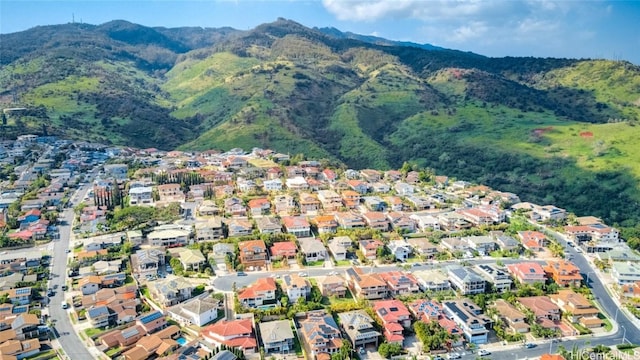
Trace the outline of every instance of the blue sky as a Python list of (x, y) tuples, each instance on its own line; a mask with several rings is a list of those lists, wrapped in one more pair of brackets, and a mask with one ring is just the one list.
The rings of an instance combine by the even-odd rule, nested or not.
[(77, 22), (100, 24), (117, 18), (149, 26), (178, 27), (183, 26), (218, 27), (228, 26), (238, 29), (246, 30), (281, 17), (293, 20), (310, 27), (335, 27), (341, 30), (393, 39), (427, 43), (448, 48), (470, 51), (489, 56), (522, 56), (626, 59), (640, 65), (640, 1), (576, 0), (318, 0), (218, 0), (184, 1), (152, 0), (139, 1), (131, 0), (101, 1), (97, 0), (58, 1), (0, 0), (0, 33), (18, 32), (35, 26), (72, 22), (72, 15)]

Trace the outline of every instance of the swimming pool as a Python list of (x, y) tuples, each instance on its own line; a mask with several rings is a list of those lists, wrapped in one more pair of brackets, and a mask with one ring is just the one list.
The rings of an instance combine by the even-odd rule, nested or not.
[(269, 304), (267, 305), (263, 305), (257, 306), (258, 309), (263, 310), (268, 310), (272, 308), (274, 308), (277, 306), (274, 304)]
[(187, 341), (184, 337), (180, 337), (176, 339), (176, 341), (180, 346), (184, 346), (187, 342)]

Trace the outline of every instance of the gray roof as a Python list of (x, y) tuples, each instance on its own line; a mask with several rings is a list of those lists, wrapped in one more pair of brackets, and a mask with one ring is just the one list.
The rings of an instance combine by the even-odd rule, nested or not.
[(106, 315), (107, 316), (109, 315), (109, 311), (107, 307), (105, 306), (100, 306), (88, 309), (87, 314), (88, 318), (95, 318), (97, 317)]
[(288, 339), (293, 339), (294, 337), (290, 321), (288, 320), (278, 320), (280, 321), (263, 322), (259, 323), (259, 327), (262, 341), (264, 343), (269, 343), (285, 341)]
[(299, 240), (298, 239), (301, 250), (305, 253), (324, 252), (326, 252), (326, 249), (321, 241), (313, 238), (304, 238)]
[(237, 358), (234, 354), (227, 350), (225, 350), (218, 352), (216, 355), (211, 358), (213, 360), (236, 360)]

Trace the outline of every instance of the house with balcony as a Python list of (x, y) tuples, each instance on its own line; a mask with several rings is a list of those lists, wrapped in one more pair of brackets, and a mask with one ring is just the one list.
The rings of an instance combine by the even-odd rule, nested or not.
[(612, 278), (616, 281), (618, 285), (622, 285), (631, 284), (640, 281), (640, 263), (632, 262), (613, 262), (611, 269)]
[(353, 244), (351, 240), (348, 236), (341, 236), (330, 239), (328, 242), (328, 247), (331, 254), (337, 262), (338, 261), (345, 260), (347, 256), (349, 250)]
[(319, 190), (317, 193), (317, 197), (321, 204), (325, 212), (338, 211), (343, 205), (342, 201), (342, 197), (336, 192), (332, 190)]
[(468, 244), (469, 248), (475, 251), (481, 256), (488, 256), (492, 252), (498, 249), (497, 245), (494, 240), (492, 236), (469, 236), (467, 237), (463, 237), (460, 239)]
[(393, 300), (381, 300), (373, 302), (373, 309), (376, 314), (381, 320), (383, 324), (385, 341), (389, 343), (397, 343), (403, 346), (404, 337), (403, 332), (407, 329), (411, 329), (411, 314), (405, 305), (399, 300), (391, 299)]
[(437, 217), (441, 230), (459, 231), (472, 228), (474, 224), (472, 224), (461, 215), (457, 213), (452, 211), (453, 212), (440, 213)]
[(214, 201), (210, 200), (203, 200), (197, 207), (197, 214), (200, 216), (213, 216), (220, 215), (221, 211)]
[(416, 222), (408, 215), (403, 212), (392, 211), (385, 214), (386, 217), (389, 222), (390, 227), (394, 230), (398, 232), (413, 233), (416, 229)]
[(181, 188), (180, 184), (163, 184), (157, 186), (158, 193), (160, 201), (165, 202), (184, 202), (185, 198), (184, 193)]
[(134, 266), (134, 270), (141, 276), (152, 275), (158, 275), (159, 269), (163, 269), (166, 263), (166, 252), (163, 248), (154, 247), (137, 250), (136, 252), (132, 257), (132, 265)]
[(221, 305), (220, 301), (209, 296), (205, 295), (197, 297), (184, 302), (167, 309), (167, 315), (183, 326), (194, 325), (198, 327), (202, 327), (218, 318), (219, 311), (221, 311)]
[(270, 201), (266, 198), (256, 198), (249, 200), (247, 205), (252, 216), (257, 216), (264, 215), (269, 213), (271, 209), (271, 205)]
[(298, 238), (303, 238), (311, 236), (311, 227), (308, 221), (302, 216), (286, 216), (282, 218), (283, 225), (286, 232), (295, 236)]
[(538, 231), (519, 231), (518, 236), (520, 239), (524, 248), (532, 251), (537, 252), (543, 251), (546, 246), (548, 246), (548, 241), (545, 235)]
[(316, 227), (319, 234), (331, 233), (335, 233), (338, 227), (338, 223), (333, 215), (319, 215), (314, 217), (311, 221)]
[(368, 212), (365, 212), (362, 217), (369, 228), (376, 230), (381, 230), (379, 231), (385, 232), (389, 230), (389, 221), (383, 212), (379, 212), (372, 211)]
[(317, 214), (320, 208), (321, 204), (317, 197), (315, 195), (308, 193), (299, 193), (299, 205), (301, 214), (305, 214), (312, 215)]
[(236, 197), (232, 197), (224, 200), (224, 210), (226, 215), (235, 216), (247, 216), (247, 210), (241, 198)]
[(477, 294), (485, 293), (485, 286), (486, 284), (484, 279), (469, 268), (456, 265), (452, 265), (447, 267), (446, 267), (449, 277), (449, 279), (453, 287), (462, 295)]
[(339, 212), (334, 214), (334, 216), (339, 225), (343, 229), (347, 229), (362, 228), (366, 226), (366, 224), (364, 220), (360, 214), (353, 212)]
[(363, 310), (355, 310), (337, 314), (340, 320), (340, 324), (344, 332), (351, 343), (353, 349), (357, 350), (366, 348), (368, 346), (378, 347), (378, 342), (379, 338), (382, 334), (378, 332), (374, 326), (374, 320)]
[(189, 271), (199, 271), (207, 262), (205, 257), (199, 249), (182, 248), (178, 248), (174, 249), (169, 249), (171, 256), (178, 259), (182, 265), (184, 270)]
[(356, 191), (352, 190), (346, 190), (342, 192), (342, 198), (343, 206), (350, 209), (355, 209), (360, 206), (361, 198), (361, 194)]
[(206, 327), (201, 331), (201, 335), (205, 341), (215, 347), (223, 345), (234, 348), (238, 348), (246, 354), (252, 354), (256, 352), (258, 348), (258, 344), (254, 332), (254, 325), (252, 319), (238, 319), (234, 320), (222, 320)]
[(511, 333), (520, 333), (520, 334), (529, 332), (530, 328), (529, 324), (526, 323), (526, 316), (523, 312), (519, 310), (513, 305), (502, 299), (498, 299), (488, 307), (496, 310), (495, 320), (501, 319)]
[(440, 251), (439, 247), (435, 244), (431, 242), (428, 238), (410, 238), (406, 240), (409, 245), (413, 248), (413, 252), (424, 259), (431, 259), (438, 255)]
[(513, 251), (519, 253), (520, 251), (520, 242), (508, 235), (503, 233), (502, 231), (491, 231), (490, 234), (494, 239), (497, 244), (501, 250), (508, 251)]
[(306, 344), (311, 353), (309, 355), (311, 359), (316, 360), (324, 359), (334, 353), (337, 353), (341, 347), (343, 341), (340, 329), (331, 315), (327, 314), (323, 311), (315, 311), (313, 312), (307, 312), (306, 318), (299, 321), (299, 327), (298, 332), (303, 343)]
[(272, 260), (290, 259), (294, 259), (298, 251), (296, 244), (292, 242), (288, 241), (284, 241), (282, 242), (274, 242), (270, 249), (271, 257)]
[(362, 195), (367, 193), (369, 191), (369, 187), (368, 183), (357, 179), (352, 179), (347, 181), (347, 185), (348, 185), (350, 189)]
[(565, 232), (569, 237), (573, 239), (578, 243), (591, 241), (609, 243), (616, 243), (620, 242), (619, 234), (619, 230), (600, 223), (586, 225), (570, 226), (565, 226)]
[(147, 238), (151, 246), (159, 246), (168, 247), (183, 246), (189, 243), (191, 235), (191, 230), (178, 226), (170, 225), (156, 226), (151, 233), (147, 234)]
[(301, 176), (297, 176), (295, 177), (286, 179), (285, 182), (287, 188), (291, 191), (305, 191), (309, 190), (309, 186), (306, 180)]
[(547, 277), (553, 279), (555, 283), (561, 286), (571, 286), (580, 287), (582, 280), (582, 276), (578, 267), (569, 260), (561, 260), (557, 261), (553, 260), (549, 260), (544, 267), (544, 270)]
[(373, 273), (366, 273), (360, 268), (352, 267), (346, 270), (346, 275), (347, 281), (354, 295), (364, 299), (371, 300), (384, 299), (388, 293), (388, 288), (386, 282), (380, 278), (379, 274)]
[(248, 241), (238, 242), (239, 250), (239, 254), (240, 262), (247, 268), (261, 268), (265, 267), (266, 263), (267, 255), (267, 251), (266, 246), (263, 240), (252, 240)]
[(262, 278), (258, 278), (254, 283), (247, 287), (238, 291), (237, 297), (242, 306), (252, 308), (256, 308), (266, 304), (273, 304), (277, 301), (276, 294), (277, 287), (274, 279), (269, 277)]
[(338, 298), (345, 298), (347, 291), (346, 283), (343, 278), (337, 275), (330, 275), (326, 276), (316, 277), (318, 287), (323, 296), (329, 297), (334, 296)]
[(275, 179), (264, 180), (263, 183), (263, 189), (268, 192), (277, 192), (282, 190), (283, 189), (283, 185), (282, 181), (278, 178), (273, 178)]
[(474, 344), (479, 345), (487, 343), (488, 339), (489, 330), (492, 324), (491, 320), (487, 316), (483, 314), (482, 309), (477, 305), (467, 298), (457, 300), (445, 301), (443, 305), (446, 315), (456, 323), (461, 329), (467, 341)]
[(377, 258), (377, 249), (386, 245), (379, 240), (375, 239), (368, 239), (366, 240), (359, 240), (359, 248), (364, 256), (369, 260), (373, 260)]
[(530, 297), (526, 297), (518, 298), (518, 301), (522, 307), (531, 310), (534, 314), (536, 323), (544, 328), (551, 329), (557, 329), (559, 328), (558, 324), (561, 318), (561, 309), (554, 303), (551, 300), (548, 296), (534, 296)]
[(498, 292), (502, 293), (510, 291), (512, 286), (513, 282), (509, 273), (504, 269), (492, 264), (477, 264), (475, 267), (476, 272), (489, 283), (492, 284), (493, 288)]
[(228, 236), (231, 237), (247, 236), (252, 234), (253, 230), (253, 225), (251, 221), (245, 218), (231, 218), (225, 219), (227, 230)]
[(414, 194), (415, 195), (410, 195), (406, 197), (407, 202), (411, 205), (411, 207), (417, 211), (426, 210), (433, 208), (434, 206), (430, 199), (428, 197)]
[(293, 333), (291, 322), (290, 320), (275, 320), (277, 321), (261, 322), (259, 323), (260, 335), (262, 343), (264, 347), (265, 355), (274, 354), (288, 354), (295, 351), (294, 344), (294, 339), (295, 335)]
[(377, 196), (366, 196), (362, 198), (363, 200), (364, 209), (368, 210), (369, 211), (380, 212), (384, 212), (387, 208), (388, 206), (385, 201), (381, 198)]
[(257, 229), (259, 230), (261, 234), (277, 234), (282, 233), (282, 225), (279, 220), (275, 217), (269, 216), (261, 216), (263, 217), (256, 218), (255, 221)]
[(193, 284), (181, 277), (172, 276), (165, 279), (160, 279), (156, 281), (149, 283), (149, 288), (151, 295), (155, 301), (165, 307), (172, 306), (191, 298), (192, 292), (194, 288)]
[(451, 289), (451, 284), (448, 275), (439, 269), (429, 269), (427, 270), (422, 270), (414, 271), (413, 275), (416, 279), (421, 290), (423, 291), (432, 292), (447, 291)]
[(491, 214), (490, 214), (478, 208), (466, 208), (457, 211), (458, 214), (462, 215), (465, 219), (471, 223), (476, 226), (487, 226), (495, 224)]
[(508, 270), (516, 280), (523, 284), (533, 284), (537, 282), (546, 283), (546, 276), (545, 272), (543, 268), (540, 264), (533, 262), (523, 262), (521, 263), (510, 264), (506, 266)]
[(291, 195), (287, 194), (279, 195), (274, 196), (273, 203), (275, 210), (276, 214), (284, 215), (285, 216), (291, 214), (296, 208), (295, 200)]
[(584, 295), (577, 293), (570, 289), (562, 289), (564, 290), (559, 290), (557, 294), (550, 294), (549, 299), (560, 308), (568, 320), (574, 323), (579, 323), (584, 326), (590, 328), (595, 327), (599, 327), (603, 325), (603, 321), (598, 318), (599, 311)]
[(385, 202), (388, 206), (388, 210), (390, 211), (397, 212), (403, 211), (405, 207), (401, 197), (397, 196), (388, 196), (383, 198)]
[(129, 206), (154, 206), (153, 193), (153, 188), (145, 186), (138, 187), (130, 188), (128, 193), (129, 197)]
[(408, 260), (411, 257), (413, 250), (412, 246), (408, 244), (406, 240), (391, 240), (387, 245), (387, 247), (394, 256), (397, 261), (404, 262)]
[(415, 187), (412, 185), (402, 182), (396, 182), (393, 187), (396, 193), (400, 196), (408, 196), (412, 195), (415, 191)]
[(399, 271), (389, 271), (380, 273), (379, 276), (382, 280), (386, 282), (389, 294), (394, 295), (407, 295), (414, 294), (420, 292), (420, 289), (418, 281), (411, 273), (407, 273)]
[(298, 240), (300, 248), (300, 252), (302, 253), (304, 257), (306, 262), (309, 263), (320, 261), (324, 261), (327, 257), (327, 253), (323, 243), (319, 240), (314, 238), (302, 238)]
[(213, 241), (222, 239), (224, 236), (223, 225), (222, 218), (214, 216), (202, 221), (198, 221), (194, 224), (195, 230), (195, 236), (197, 241)]
[(307, 299), (311, 292), (311, 285), (307, 279), (296, 274), (289, 274), (284, 276), (283, 275), (283, 280), (282, 287), (288, 298), (290, 303), (296, 303), (299, 298)]

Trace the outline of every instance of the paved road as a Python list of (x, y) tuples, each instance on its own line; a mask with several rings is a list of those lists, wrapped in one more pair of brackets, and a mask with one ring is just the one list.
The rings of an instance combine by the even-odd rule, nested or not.
[[(51, 298), (50, 309), (50, 317), (55, 321), (54, 326), (60, 336), (58, 340), (66, 355), (73, 360), (82, 360), (95, 358), (87, 348), (85, 344), (78, 336), (74, 330), (67, 311), (62, 309), (62, 304), (65, 294), (61, 288), (64, 285), (67, 273), (67, 255), (66, 251), (72, 247), (69, 245), (71, 228), (74, 218), (74, 214), (73, 209), (65, 209), (63, 213), (65, 222), (64, 225), (59, 225), (60, 238), (54, 242), (52, 258), (52, 277), (50, 281), (50, 287), (58, 285), (55, 296)], [(88, 185), (78, 190), (80, 196), (73, 199), (74, 204), (77, 198), (82, 199), (88, 190)]]

